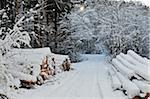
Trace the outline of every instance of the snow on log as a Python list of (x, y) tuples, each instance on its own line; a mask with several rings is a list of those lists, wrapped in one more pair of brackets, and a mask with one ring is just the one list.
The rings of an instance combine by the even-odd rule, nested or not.
[[(122, 52), (121, 54), (117, 56), (117, 58), (122, 64), (130, 69), (133, 69), (135, 66), (125, 59), (123, 58), (124, 56), (123, 57), (124, 54)], [(130, 67), (130, 65), (131, 65), (131, 66)]]
[(126, 67), (117, 59), (113, 59), (112, 62), (115, 67), (123, 74), (126, 76), (127, 74), (127, 78), (128, 77), (130, 78), (134, 76), (135, 72), (132, 70)]
[(116, 73), (111, 67), (108, 72), (109, 72), (110, 75), (111, 85), (113, 89), (114, 90), (121, 89), (122, 86), (121, 83), (116, 75)]
[(21, 79), (19, 80), (24, 80), (29, 81), (36, 82), (37, 80), (36, 76), (31, 76), (33, 75), (26, 74), (16, 71), (9, 71), (12, 75), (13, 76), (16, 78)]
[[(126, 60), (124, 59), (122, 59), (124, 58), (119, 55), (117, 57), (117, 58), (122, 64), (132, 70), (134, 70), (134, 66)], [(134, 77), (139, 80), (143, 79), (142, 78), (135, 74), (134, 73)]]
[(117, 75), (121, 83), (122, 83), (123, 89), (125, 89), (129, 98), (133, 98), (134, 96), (138, 96), (140, 93), (140, 89), (135, 85), (137, 84), (135, 84), (128, 79), (124, 77), (121, 73), (117, 72)]
[(49, 56), (52, 58), (55, 58), (56, 64), (57, 66), (61, 65), (66, 58), (69, 59), (69, 56), (67, 55), (54, 54), (53, 53)]
[(130, 56), (125, 55), (124, 53), (120, 53), (119, 55), (129, 62), (131, 64), (135, 66), (136, 68), (135, 64), (135, 60)]
[(112, 69), (114, 72), (118, 72), (118, 70), (116, 69), (117, 68), (112, 65)]
[(135, 73), (139, 75), (145, 79), (150, 81), (150, 75), (148, 71), (150, 71), (148, 69), (150, 68), (143, 68), (145, 67), (141, 68), (142, 67), (138, 66), (131, 64), (131, 62), (134, 62), (130, 60), (130, 56), (126, 55), (122, 53), (119, 55), (125, 60), (121, 61), (124, 65), (129, 67), (130, 68), (135, 71)]
[[(15, 48), (10, 51), (12, 52), (6, 53), (8, 54), (6, 55), (11, 57), (11, 60), (13, 63), (15, 59), (16, 64), (15, 62), (13, 67), (11, 66), (8, 68), (12, 67), (10, 68), (14, 68), (14, 65), (16, 69), (20, 72), (24, 72), (24, 73), (28, 72), (28, 69), (26, 69), (32, 66), (33, 66), (33, 70), (32, 71), (34, 76), (38, 76), (40, 72), (40, 65), (43, 59), (47, 56), (52, 54), (50, 48), (46, 47), (45, 48), (41, 48), (29, 49), (17, 49)], [(24, 64), (22, 65), (16, 65), (18, 64)]]
[(112, 75), (114, 76), (111, 76), (111, 83), (113, 90), (120, 89), (121, 89), (122, 85), (117, 76), (116, 75)]
[[(132, 61), (133, 64), (137, 66), (140, 66), (142, 68), (149, 68), (147, 67), (149, 66), (142, 63), (138, 61), (140, 60), (138, 60), (130, 55), (131, 54), (125, 54), (129, 57), (130, 61)], [(144, 58), (144, 60), (145, 60), (145, 59)]]
[(122, 53), (120, 54), (121, 56), (124, 55), (129, 58), (127, 60), (132, 64), (137, 67), (137, 66), (143, 68), (147, 69), (149, 67), (146, 65), (141, 63), (130, 55), (126, 54), (126, 55)]
[(134, 77), (138, 80), (143, 80), (143, 78), (138, 75), (135, 74)]
[(147, 83), (142, 81), (134, 80), (132, 81), (138, 86), (141, 91), (145, 93), (150, 92), (150, 84)]
[(110, 67), (108, 70), (109, 75), (112, 76), (116, 74), (116, 71), (112, 68), (114, 67)]
[(136, 59), (137, 61), (145, 65), (149, 65), (150, 67), (150, 61), (149, 60), (142, 57), (133, 51), (131, 50), (130, 50), (126, 53)]

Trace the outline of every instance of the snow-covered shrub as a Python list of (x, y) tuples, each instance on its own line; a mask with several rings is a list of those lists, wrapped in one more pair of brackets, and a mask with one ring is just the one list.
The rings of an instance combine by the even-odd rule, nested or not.
[(80, 54), (81, 53), (69, 51), (68, 55), (69, 57), (71, 62), (78, 62), (82, 61), (82, 58)]

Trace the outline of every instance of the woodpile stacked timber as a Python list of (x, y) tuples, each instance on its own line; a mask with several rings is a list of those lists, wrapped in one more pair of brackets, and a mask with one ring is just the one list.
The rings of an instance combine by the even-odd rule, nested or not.
[[(56, 75), (56, 63), (55, 65), (56, 61), (55, 63), (55, 58), (52, 58), (53, 64), (49, 64), (49, 60), (47, 55), (42, 61), (42, 64), (40, 66), (40, 72), (38, 76), (37, 75), (36, 80), (29, 79), (21, 80), (21, 85), (27, 88), (29, 88), (36, 84), (38, 85), (42, 85), (43, 84), (45, 80), (47, 80), (51, 77), (55, 75)], [(63, 71), (69, 71), (70, 69), (71, 64), (68, 58), (67, 58), (63, 61), (62, 65), (63, 69)], [(48, 66), (51, 65), (53, 66)]]
[(122, 53), (116, 56), (116, 58), (112, 59), (112, 65), (109, 70), (109, 73), (111, 80), (112, 87), (114, 91), (117, 90), (123, 91), (129, 98), (136, 99), (148, 99), (148, 98), (150, 95), (150, 73), (149, 75), (150, 69), (150, 60), (147, 59), (142, 57), (133, 51), (131, 50), (129, 50), (127, 54), (124, 54)]

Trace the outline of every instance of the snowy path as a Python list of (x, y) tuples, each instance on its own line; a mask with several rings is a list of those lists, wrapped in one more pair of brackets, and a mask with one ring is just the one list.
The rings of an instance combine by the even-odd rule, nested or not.
[(110, 83), (107, 72), (108, 64), (105, 63), (103, 55), (88, 55), (85, 57), (88, 57), (88, 60), (80, 63), (73, 64), (73, 68), (74, 66), (75, 70), (69, 72), (63, 73), (63, 76), (60, 76), (56, 81), (49, 83), (47, 83), (36, 89), (33, 89), (22, 94), (16, 96), (17, 98), (15, 99), (114, 99), (124, 99), (122, 93), (114, 93), (111, 88)]

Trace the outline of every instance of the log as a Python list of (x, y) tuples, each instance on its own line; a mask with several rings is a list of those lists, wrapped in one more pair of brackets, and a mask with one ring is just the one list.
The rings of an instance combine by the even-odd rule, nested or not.
[(110, 77), (111, 83), (111, 87), (112, 85), (113, 90), (121, 89), (121, 85), (122, 86), (119, 80), (116, 75), (116, 72), (112, 69), (114, 68), (109, 68), (108, 72)]
[(122, 84), (121, 83), (116, 75), (112, 75), (114, 76), (111, 76), (111, 83), (113, 90), (121, 89), (122, 88)]
[(134, 96), (138, 96), (140, 93), (140, 89), (135, 85), (137, 84), (135, 84), (128, 79), (124, 77), (121, 73), (117, 72), (117, 75), (122, 85), (124, 90), (126, 90), (127, 94), (129, 98), (133, 98)]
[(133, 81), (139, 88), (143, 93), (147, 93), (150, 92), (150, 84), (147, 83), (142, 81), (137, 80), (133, 80)]
[(112, 62), (117, 69), (123, 74), (129, 78), (129, 79), (134, 76), (135, 72), (132, 70), (123, 65), (118, 59), (113, 59)]
[(126, 53), (129, 55), (142, 64), (149, 66), (150, 66), (150, 60), (149, 60), (146, 58), (144, 58), (139, 55), (133, 51), (131, 50), (130, 50)]
[(143, 67), (142, 69), (142, 67), (131, 64), (131, 62), (134, 62), (130, 60), (130, 56), (128, 56), (122, 53), (122, 54), (119, 55), (123, 58), (122, 60), (124, 61), (121, 61), (124, 65), (130, 68), (135, 71), (135, 73), (139, 75), (145, 79), (149, 81), (150, 81), (150, 75), (148, 71), (149, 68), (145, 68)]

